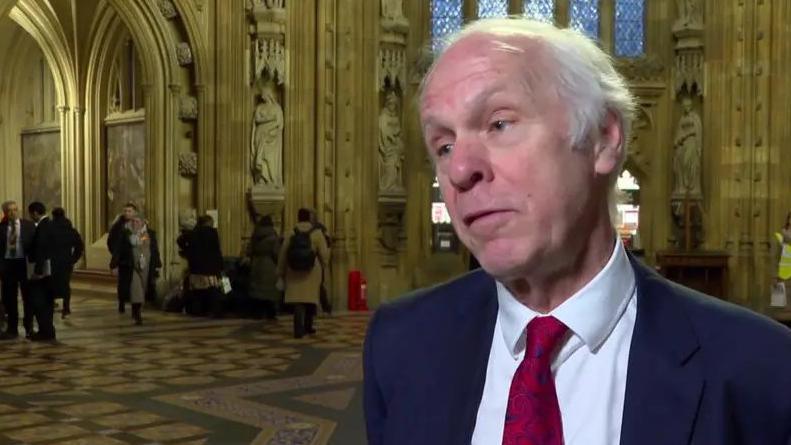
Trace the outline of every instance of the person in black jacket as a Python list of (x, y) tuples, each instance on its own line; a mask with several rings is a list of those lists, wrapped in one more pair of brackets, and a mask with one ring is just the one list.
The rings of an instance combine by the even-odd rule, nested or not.
[(27, 274), (26, 255), (31, 246), (36, 227), (34, 223), (20, 217), (17, 203), (13, 201), (6, 201), (2, 206), (4, 217), (0, 225), (0, 280), (2, 280), (2, 301), (7, 317), (6, 331), (0, 334), (0, 340), (10, 340), (18, 338), (18, 321), (19, 317), (18, 304), (18, 294), (21, 293), (24, 313), (23, 322), (27, 339), (33, 336), (33, 309), (30, 304), (29, 285)]
[(223, 261), (218, 232), (213, 226), (213, 218), (208, 215), (203, 215), (198, 218), (197, 226), (183, 238), (182, 245), (188, 262), (190, 291), (185, 302), (185, 311), (192, 315), (204, 315), (210, 310), (216, 315), (220, 315), (222, 295), (220, 282), (223, 270)]
[(30, 250), (27, 252), (28, 258), (29, 279), (31, 303), (38, 326), (38, 332), (32, 335), (31, 340), (36, 341), (54, 341), (56, 337), (55, 329), (53, 323), (54, 301), (52, 274), (52, 268), (53, 248), (55, 244), (55, 234), (52, 222), (46, 215), (46, 207), (40, 202), (33, 202), (28, 207), (29, 216), (37, 224)]
[(84, 250), (83, 241), (79, 233), (73, 226), (71, 222), (66, 216), (63, 208), (58, 207), (52, 210), (52, 224), (55, 234), (55, 244), (53, 248), (52, 269), (53, 290), (55, 297), (63, 299), (62, 318), (66, 318), (71, 312), (70, 307), (70, 299), (71, 295), (70, 282), (74, 266), (81, 257)]
[[(138, 207), (133, 203), (129, 202), (124, 205), (123, 211), (116, 219), (113, 223), (110, 229), (107, 240), (107, 246), (112, 258), (118, 258), (121, 254), (115, 250), (123, 244), (122, 238), (125, 236), (124, 231), (128, 232), (128, 226), (130, 222), (138, 213)], [(125, 303), (129, 299), (125, 300), (121, 297), (127, 294), (128, 290), (128, 283), (122, 282), (120, 274), (119, 275), (117, 286), (118, 308), (119, 313), (125, 313)], [(117, 273), (116, 269), (111, 260), (110, 269)], [(127, 289), (123, 289), (126, 285)]]

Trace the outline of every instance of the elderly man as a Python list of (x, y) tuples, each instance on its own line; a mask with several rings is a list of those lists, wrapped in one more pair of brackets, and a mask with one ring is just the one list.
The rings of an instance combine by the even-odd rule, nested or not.
[(425, 77), (419, 105), (425, 142), (435, 162), (437, 177), (457, 234), (484, 268), (381, 308), (371, 320), (364, 350), (365, 406), (369, 444), (537, 444), (546, 445), (787, 444), (791, 439), (791, 331), (763, 317), (666, 281), (628, 255), (614, 231), (610, 217), (615, 180), (623, 163), (634, 100), (606, 54), (579, 33), (524, 19), (491, 19), (473, 23), (451, 38)]
[(18, 204), (14, 201), (8, 201), (2, 204), (4, 218), (0, 225), (0, 279), (2, 283), (2, 301), (6, 311), (8, 323), (5, 331), (0, 336), (0, 340), (11, 340), (18, 337), (18, 322), (19, 318), (18, 303), (18, 295), (21, 294), (23, 305), (23, 325), (28, 339), (33, 335), (33, 309), (30, 300), (26, 261), (26, 256), (31, 247), (36, 227), (33, 222), (21, 218), (19, 213)]

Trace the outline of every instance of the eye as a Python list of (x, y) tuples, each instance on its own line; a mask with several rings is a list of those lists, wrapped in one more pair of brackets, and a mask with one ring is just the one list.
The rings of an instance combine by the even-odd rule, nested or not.
[(453, 148), (453, 144), (444, 144), (439, 147), (436, 151), (436, 156), (439, 158), (443, 157), (449, 154)]
[(507, 128), (510, 124), (510, 122), (503, 120), (496, 120), (490, 124), (490, 131), (502, 131)]

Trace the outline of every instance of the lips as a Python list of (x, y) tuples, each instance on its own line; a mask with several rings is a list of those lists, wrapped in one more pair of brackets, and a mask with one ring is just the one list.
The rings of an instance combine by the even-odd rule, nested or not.
[(466, 226), (469, 226), (481, 219), (486, 217), (502, 213), (508, 211), (504, 209), (488, 209), (474, 212), (468, 214), (463, 217), (463, 221)]

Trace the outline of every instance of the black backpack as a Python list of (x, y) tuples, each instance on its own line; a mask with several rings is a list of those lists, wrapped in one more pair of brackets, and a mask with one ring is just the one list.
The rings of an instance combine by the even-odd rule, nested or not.
[(312, 247), (311, 236), (312, 230), (305, 232), (300, 231), (295, 228), (289, 242), (286, 258), (287, 263), (290, 269), (297, 271), (309, 271), (313, 269), (316, 258), (316, 254)]

